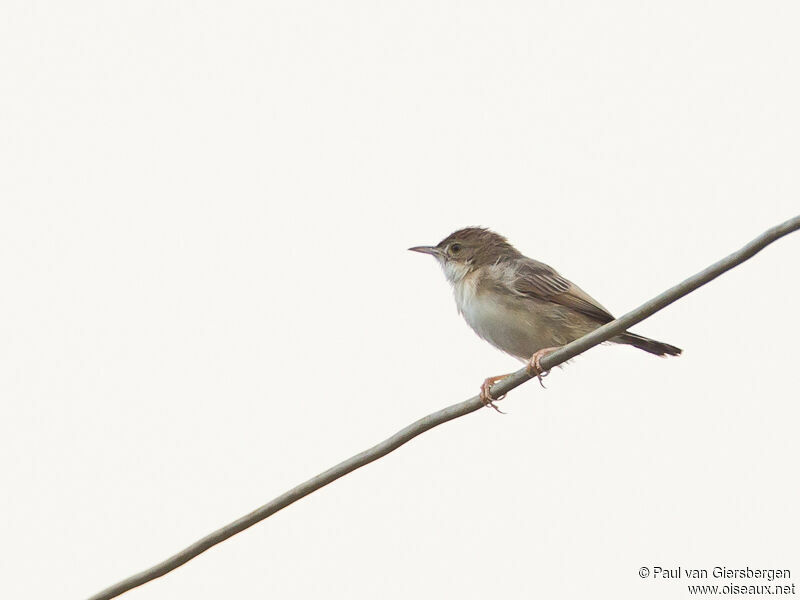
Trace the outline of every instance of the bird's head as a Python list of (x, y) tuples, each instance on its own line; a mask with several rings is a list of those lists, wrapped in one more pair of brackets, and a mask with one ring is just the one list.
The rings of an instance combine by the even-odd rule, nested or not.
[(445, 238), (435, 246), (420, 246), (409, 248), (409, 250), (432, 255), (437, 259), (451, 283), (456, 283), (477, 269), (521, 256), (519, 252), (502, 236), (485, 228), (470, 227), (456, 231)]

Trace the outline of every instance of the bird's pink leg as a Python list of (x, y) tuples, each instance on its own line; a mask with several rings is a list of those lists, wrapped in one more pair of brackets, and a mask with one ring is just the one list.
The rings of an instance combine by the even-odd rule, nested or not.
[[(504, 414), (494, 403), (495, 399), (491, 397), (490, 389), (491, 385), (504, 378), (510, 375), (510, 373), (486, 378), (481, 386), (480, 399), (484, 406), (493, 408), (498, 412)], [(495, 400), (501, 400), (506, 396), (504, 395)]]
[(537, 377), (543, 388), (544, 386), (542, 379), (549, 374), (549, 371), (543, 371), (540, 362), (542, 358), (556, 350), (560, 349), (560, 347), (550, 347), (548, 348), (540, 349), (532, 355), (526, 366), (526, 370), (529, 375)]

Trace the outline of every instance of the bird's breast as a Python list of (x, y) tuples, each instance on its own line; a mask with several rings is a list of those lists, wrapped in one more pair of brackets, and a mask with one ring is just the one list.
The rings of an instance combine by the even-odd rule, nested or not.
[(537, 350), (548, 346), (551, 336), (545, 322), (538, 318), (541, 308), (537, 302), (520, 299), (509, 294), (505, 294), (491, 290), (481, 290), (475, 285), (470, 285), (470, 281), (465, 281), (462, 285), (454, 286), (454, 294), (459, 311), (476, 334), (498, 348), (514, 356), (524, 360)]

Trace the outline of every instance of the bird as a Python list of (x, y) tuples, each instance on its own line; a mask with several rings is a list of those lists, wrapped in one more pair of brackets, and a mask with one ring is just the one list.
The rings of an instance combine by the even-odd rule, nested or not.
[[(525, 363), (528, 374), (539, 379), (546, 375), (540, 364), (541, 358), (613, 320), (613, 315), (597, 301), (547, 264), (523, 255), (502, 235), (483, 227), (467, 227), (454, 232), (434, 246), (414, 246), (410, 251), (431, 255), (437, 260), (452, 288), (458, 311), (477, 335), (499, 349)], [(608, 341), (628, 345), (658, 356), (678, 356), (683, 352), (680, 348), (627, 331)], [(483, 404), (498, 409), (490, 393), (490, 386), (511, 374), (504, 374), (486, 378), (481, 386), (480, 398)]]

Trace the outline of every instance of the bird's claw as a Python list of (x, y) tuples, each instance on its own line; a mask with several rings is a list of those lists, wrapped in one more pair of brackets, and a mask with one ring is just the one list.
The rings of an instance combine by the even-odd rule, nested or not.
[(543, 382), (543, 378), (550, 374), (550, 370), (544, 371), (540, 362), (542, 358), (560, 348), (556, 347), (551, 347), (549, 348), (541, 349), (533, 354), (526, 365), (526, 370), (528, 375), (537, 377), (540, 384), (544, 389), (546, 387)]
[(507, 375), (501, 375), (503, 376), (491, 377), (485, 379), (481, 386), (480, 399), (484, 406), (493, 408), (493, 409), (502, 414), (507, 414), (498, 408), (494, 402), (504, 399), (506, 395), (504, 394), (498, 398), (495, 399), (491, 396), (490, 387), (497, 381)]

